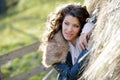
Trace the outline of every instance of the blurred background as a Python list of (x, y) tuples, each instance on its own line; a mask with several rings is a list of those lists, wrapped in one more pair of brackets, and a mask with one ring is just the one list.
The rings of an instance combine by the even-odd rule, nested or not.
[[(55, 7), (61, 4), (71, 2), (80, 2), (81, 4), (85, 1), (83, 0), (0, 0), (0, 56), (1, 56), (17, 49), (21, 48), (25, 46), (41, 40), (41, 37), (43, 33), (46, 28), (45, 25), (46, 19), (48, 14), (55, 9)], [(20, 73), (28, 71), (31, 69), (36, 67), (36, 66), (41, 64), (41, 59), (42, 53), (36, 51), (31, 53), (30, 53), (23, 56), (15, 59), (11, 61), (9, 61), (5, 64), (0, 65), (1, 69), (2, 75), (4, 78), (12, 77), (19, 74)], [(48, 72), (46, 71), (44, 72), (39, 72), (39, 74), (31, 76), (26, 80), (42, 80), (42, 79), (45, 75)], [(53, 78), (50, 80), (54, 80)], [(55, 75), (56, 77), (56, 74)]]

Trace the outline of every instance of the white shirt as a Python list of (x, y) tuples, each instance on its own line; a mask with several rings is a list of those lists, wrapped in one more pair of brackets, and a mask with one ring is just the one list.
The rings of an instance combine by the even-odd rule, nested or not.
[(79, 48), (79, 43), (78, 45), (79, 39), (80, 38), (77, 38), (75, 47), (71, 42), (68, 41), (69, 46), (70, 48), (70, 52), (72, 57), (72, 61), (73, 65), (74, 65), (78, 57), (82, 50)]

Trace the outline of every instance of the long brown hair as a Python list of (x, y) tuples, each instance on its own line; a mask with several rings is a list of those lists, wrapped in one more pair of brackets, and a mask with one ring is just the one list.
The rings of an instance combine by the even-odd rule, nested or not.
[(80, 24), (81, 28), (80, 33), (82, 29), (84, 24), (86, 23), (86, 18), (90, 17), (89, 16), (88, 10), (87, 12), (85, 5), (83, 8), (79, 3), (70, 3), (63, 5), (64, 6), (57, 7), (55, 11), (49, 15), (48, 19), (47, 20), (47, 25), (50, 29), (51, 30), (47, 37), (48, 38), (47, 41), (50, 41), (58, 31), (62, 29), (62, 23), (66, 15), (69, 15), (67, 14), (74, 16), (72, 17), (77, 17), (80, 22)]

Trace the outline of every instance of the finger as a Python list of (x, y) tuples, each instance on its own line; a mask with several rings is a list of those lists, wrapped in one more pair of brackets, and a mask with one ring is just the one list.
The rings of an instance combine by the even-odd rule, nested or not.
[(79, 43), (80, 49), (83, 49), (81, 50), (85, 49), (84, 41), (84, 37), (80, 37), (79, 39)]
[(87, 47), (88, 41), (86, 36), (82, 43), (84, 46), (85, 47)]
[(79, 40), (79, 42), (78, 45), (79, 43), (79, 47), (82, 51), (83, 49), (83, 48), (81, 40), (82, 39), (80, 35)]
[(81, 41), (80, 41), (79, 45), (81, 50), (82, 48), (82, 50), (86, 48), (85, 47)]
[(86, 46), (87, 48), (88, 41), (87, 36), (86, 34), (83, 38), (82, 40), (81, 38), (81, 42), (85, 48)]

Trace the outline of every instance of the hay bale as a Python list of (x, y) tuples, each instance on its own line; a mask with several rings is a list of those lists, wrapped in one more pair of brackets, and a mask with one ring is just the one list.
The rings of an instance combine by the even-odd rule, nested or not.
[(85, 4), (87, 7), (90, 14), (91, 14), (96, 7), (100, 7), (100, 10), (98, 15), (96, 25), (95, 23), (95, 28), (91, 37), (93, 38), (94, 43), (91, 49), (90, 54), (91, 56), (89, 64), (86, 70), (83, 75), (79, 80), (82, 80), (84, 78), (86, 80), (120, 80), (120, 21), (119, 23), (120, 19), (120, 0), (85, 0)]

